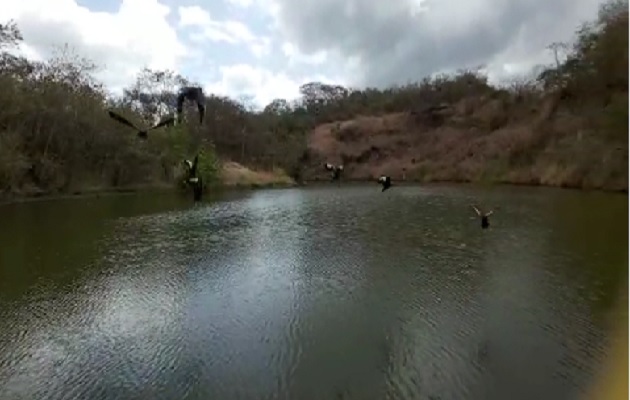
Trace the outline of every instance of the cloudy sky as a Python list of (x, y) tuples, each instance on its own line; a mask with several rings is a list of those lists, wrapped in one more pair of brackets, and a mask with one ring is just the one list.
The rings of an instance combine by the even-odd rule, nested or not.
[(117, 92), (134, 80), (135, 74), (143, 67), (175, 70), (204, 85), (206, 91), (233, 96), (252, 96), (258, 105), (266, 104), (275, 98), (296, 98), (300, 84), (317, 81), (355, 86), (383, 86), (417, 80), (432, 73), (485, 64), (493, 80), (528, 71), (533, 65), (551, 60), (549, 51), (544, 49), (550, 42), (568, 40), (581, 22), (597, 16), (598, 0), (310, 0), (18, 0), (2, 4), (2, 20), (15, 19), (26, 41), (22, 52), (33, 58), (48, 58), (56, 45), (67, 43), (79, 53), (97, 62), (102, 68), (98, 75), (112, 91)]

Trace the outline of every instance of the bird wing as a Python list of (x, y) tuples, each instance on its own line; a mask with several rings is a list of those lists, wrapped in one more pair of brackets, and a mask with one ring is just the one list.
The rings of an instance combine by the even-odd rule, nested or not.
[(140, 131), (140, 129), (135, 125), (131, 122), (122, 116), (110, 110), (109, 109), (108, 113), (111, 118), (117, 121), (134, 129)]
[(203, 107), (205, 103), (205, 96), (203, 92), (203, 89), (199, 87), (197, 87), (194, 93), (194, 101), (197, 103), (198, 107)]
[(197, 103), (200, 119), (200, 124), (203, 124), (205, 113), (205, 97), (203, 93), (203, 89), (199, 87), (182, 87), (179, 92), (176, 101), (176, 106), (178, 115), (183, 112), (183, 105), (186, 99)]
[(196, 102), (196, 103), (201, 104), (205, 101), (205, 97), (203, 93), (203, 89), (199, 87), (189, 86), (185, 86), (180, 89), (178, 93), (178, 97), (182, 99), (182, 103), (184, 99)]
[(203, 122), (205, 114), (205, 107), (203, 104), (199, 103), (198, 104), (198, 108), (200, 119), (200, 124), (203, 124)]
[(167, 118), (159, 122), (159, 123), (152, 127), (147, 130), (152, 130), (157, 129), (162, 127), (167, 126), (174, 124), (175, 120), (175, 118), (173, 117), (167, 117)]
[(192, 176), (196, 176), (198, 161), (198, 154), (197, 154), (194, 159), (191, 171)]
[(493, 214), (493, 210), (490, 211), (484, 215), (487, 217)]
[(476, 206), (472, 205), (471, 206), (476, 212), (478, 216), (481, 216), (481, 212), (480, 211)]
[(186, 92), (182, 89), (182, 91), (180, 91), (176, 99), (176, 108), (178, 113), (181, 113), (183, 110), (183, 104), (186, 96)]

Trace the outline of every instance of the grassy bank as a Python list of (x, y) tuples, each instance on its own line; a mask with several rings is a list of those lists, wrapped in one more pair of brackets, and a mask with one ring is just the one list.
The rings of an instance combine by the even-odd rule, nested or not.
[(112, 196), (139, 193), (160, 193), (173, 192), (173, 188), (172, 184), (162, 184), (152, 185), (146, 184), (145, 185), (122, 187), (108, 188), (89, 188), (69, 193), (43, 193), (39, 192), (34, 194), (6, 194), (0, 198), (0, 206), (9, 204), (39, 201), (44, 201), (65, 199), (78, 198), (85, 198), (107, 196)]
[(226, 187), (249, 187), (253, 188), (262, 187), (286, 187), (295, 185), (295, 181), (290, 177), (281, 169), (277, 168), (270, 171), (262, 170), (253, 170), (234, 162), (228, 162), (223, 165), (222, 171), (219, 176), (220, 185)]
[[(84, 197), (143, 192), (154, 192), (158, 193), (179, 191), (184, 192), (185, 188), (175, 186), (169, 181), (157, 182), (119, 186), (86, 186), (70, 192), (59, 191), (55, 192), (46, 192), (39, 190), (14, 193), (6, 193), (0, 197), (0, 205), (16, 202), (39, 200), (47, 200), (76, 197)], [(283, 170), (279, 169), (271, 171), (255, 171), (234, 162), (225, 162), (220, 168), (218, 179), (214, 180), (206, 190), (210, 191), (236, 189), (247, 189), (277, 187), (288, 187), (296, 185), (293, 179), (288, 176)]]

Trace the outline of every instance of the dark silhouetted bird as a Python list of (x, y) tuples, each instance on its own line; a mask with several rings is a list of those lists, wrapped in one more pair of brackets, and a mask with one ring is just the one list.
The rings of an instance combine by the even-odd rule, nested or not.
[(339, 180), (343, 171), (343, 165), (335, 166), (327, 162), (324, 166), (326, 170), (331, 171), (331, 181)]
[(147, 133), (152, 130), (160, 128), (166, 126), (172, 125), (175, 121), (173, 117), (169, 117), (163, 120), (157, 124), (145, 130), (141, 129), (127, 119), (113, 111), (109, 110), (108, 113), (110, 117), (118, 122), (123, 124), (137, 131), (137, 136), (143, 139), (147, 139)]
[(192, 187), (193, 191), (193, 195), (194, 201), (200, 201), (202, 197), (203, 189), (203, 182), (201, 177), (197, 175), (197, 171), (198, 161), (199, 155), (196, 155), (193, 161), (188, 160), (184, 160), (184, 164), (186, 165), (188, 174), (186, 179), (186, 183)]
[(203, 124), (205, 113), (205, 97), (202, 88), (198, 87), (182, 87), (179, 92), (176, 100), (177, 116), (177, 123), (181, 122), (184, 102), (186, 100), (192, 101), (196, 103), (199, 113), (199, 121), (200, 125)]
[(482, 213), (476, 206), (472, 205), (471, 204), (472, 207), (480, 218), (481, 220), (481, 225), (482, 229), (487, 229), (489, 226), (489, 219), (488, 217), (493, 214), (493, 210), (486, 213)]
[(391, 178), (388, 176), (381, 176), (378, 180), (378, 181), (382, 186), (382, 192), (383, 192), (392, 186)]

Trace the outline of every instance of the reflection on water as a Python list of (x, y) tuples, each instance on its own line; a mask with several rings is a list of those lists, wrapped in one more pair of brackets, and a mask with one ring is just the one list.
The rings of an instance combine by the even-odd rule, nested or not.
[[(165, 196), (127, 196), (16, 205), (0, 208), (2, 250), (0, 264), (0, 399), (125, 399), (290, 398), (563, 399), (585, 392), (606, 348), (608, 327), (605, 320), (619, 291), (627, 290), (627, 197), (553, 190), (504, 188), (481, 191), (465, 187), (400, 187), (384, 193), (369, 186), (256, 191), (197, 205), (180, 198)], [(489, 231), (482, 231), (469, 206), (472, 202), (499, 208)], [(596, 221), (589, 210), (598, 210)]]

